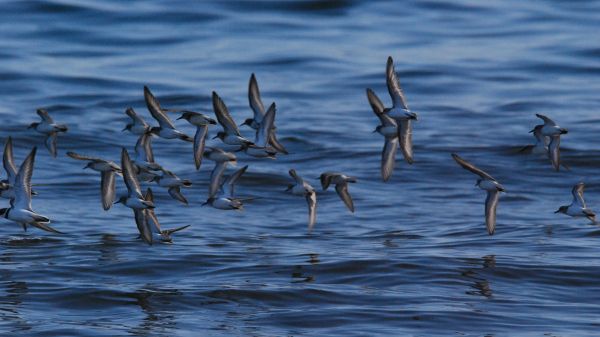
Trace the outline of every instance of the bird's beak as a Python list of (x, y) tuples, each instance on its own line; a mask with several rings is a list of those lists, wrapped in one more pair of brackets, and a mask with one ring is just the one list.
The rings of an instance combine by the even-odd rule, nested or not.
[(203, 203), (202, 202), (201, 207), (203, 207), (208, 204), (208, 201), (207, 201)]
[(181, 116), (176, 119), (178, 120), (185, 118), (184, 117), (184, 115), (181, 115)]
[(121, 200), (118, 200), (113, 203), (114, 204), (122, 203), (121, 202)]
[(377, 129), (376, 129), (372, 131), (372, 133), (376, 133), (377, 131)]
[(555, 214), (560, 212), (560, 210), (558, 210), (554, 212)]
[(212, 139), (216, 139), (220, 136), (217, 135), (212, 138)]
[(560, 134), (567, 134), (568, 132), (568, 130), (566, 129), (560, 129)]

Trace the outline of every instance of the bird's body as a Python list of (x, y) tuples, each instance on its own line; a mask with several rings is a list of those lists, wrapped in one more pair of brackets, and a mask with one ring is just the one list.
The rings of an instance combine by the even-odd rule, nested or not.
[(328, 187), (334, 183), (337, 194), (351, 212), (354, 212), (354, 206), (353, 201), (349, 193), (348, 188), (348, 183), (356, 183), (357, 179), (354, 177), (346, 175), (342, 173), (334, 172), (326, 172), (320, 175), (320, 179), (323, 190), (327, 190)]
[(588, 208), (585, 202), (584, 197), (584, 190), (585, 186), (583, 182), (581, 182), (572, 187), (572, 195), (573, 197), (571, 205), (562, 206), (554, 213), (562, 213), (568, 215), (572, 217), (586, 217), (591, 221), (595, 223), (596, 221), (596, 217), (595, 212)]
[(456, 154), (452, 154), (452, 156), (459, 165), (465, 169), (481, 177), (477, 181), (476, 185), (481, 189), (486, 191), (487, 195), (485, 205), (485, 209), (486, 225), (489, 235), (494, 235), (496, 224), (496, 212), (499, 199), (499, 192), (505, 192), (504, 187), (495, 179), (487, 173), (468, 162)]
[(215, 120), (203, 114), (189, 111), (185, 111), (178, 119), (184, 119), (188, 121), (192, 125), (196, 126), (196, 132), (194, 138), (194, 143), (193, 149), (194, 159), (195, 165), (197, 170), (200, 169), (204, 151), (206, 138), (208, 133), (208, 126), (217, 124)]
[(104, 210), (109, 210), (114, 202), (116, 190), (115, 187), (116, 180), (114, 175), (122, 175), (120, 167), (115, 162), (93, 157), (85, 156), (72, 152), (67, 152), (67, 155), (72, 158), (78, 160), (87, 161), (87, 164), (84, 169), (88, 168), (101, 173), (101, 198)]
[(58, 233), (62, 233), (47, 225), (50, 223), (50, 219), (33, 211), (31, 201), (32, 191), (31, 184), (31, 180), (33, 172), (36, 152), (37, 148), (34, 147), (30, 153), (23, 162), (16, 176), (13, 187), (14, 191), (14, 197), (10, 202), (11, 207), (0, 209), (0, 215), (8, 219), (21, 225), (24, 230), (27, 230), (27, 224), (49, 232)]
[(224, 144), (239, 146), (243, 148), (254, 143), (241, 136), (239, 129), (232, 117), (228, 109), (223, 100), (219, 97), (217, 93), (213, 91), (212, 96), (212, 100), (213, 108), (219, 124), (223, 127), (223, 131), (218, 132), (214, 138), (219, 138)]
[(130, 108), (126, 109), (126, 114), (130, 117), (131, 121), (125, 127), (122, 131), (129, 131), (135, 135), (142, 135), (150, 131), (151, 127), (147, 122), (134, 111), (134, 109), (130, 107)]
[(41, 119), (41, 122), (31, 123), (29, 128), (32, 128), (39, 133), (46, 135), (45, 143), (46, 147), (52, 156), (53, 157), (57, 157), (57, 139), (58, 133), (63, 133), (68, 131), (68, 127), (63, 124), (57, 124), (52, 118), (49, 114), (47, 110), (38, 108), (36, 112)]
[(308, 206), (308, 230), (311, 232), (316, 222), (316, 209), (317, 203), (316, 192), (313, 187), (300, 176), (297, 173), (294, 169), (289, 169), (289, 175), (294, 179), (295, 183), (289, 186), (288, 189), (293, 195), (301, 196), (305, 198)]
[[(239, 179), (245, 172), (248, 167), (247, 165), (232, 174), (219, 184), (219, 191), (209, 194), (209, 197), (205, 203), (215, 208), (223, 210), (240, 210), (244, 208), (241, 199), (235, 197), (235, 185)], [(215, 184), (212, 180), (214, 179), (218, 182), (222, 181), (222, 177), (223, 171), (218, 175), (211, 178), (211, 186)]]
[(121, 157), (121, 164), (123, 176), (123, 179), (127, 187), (128, 192), (127, 196), (121, 196), (116, 203), (121, 203), (130, 208), (137, 210), (141, 210), (150, 208), (154, 208), (154, 203), (145, 199), (141, 192), (139, 182), (136, 175), (134, 166), (126, 149), (123, 147)]
[(164, 110), (160, 106), (158, 101), (147, 86), (144, 86), (144, 95), (148, 110), (154, 119), (159, 123), (159, 127), (152, 127), (150, 130), (151, 133), (165, 139), (179, 139), (190, 142), (194, 140), (182, 132), (176, 129), (173, 123)]
[[(255, 75), (252, 73), (249, 83), (248, 97), (250, 106), (253, 111), (253, 117), (245, 120), (242, 125), (247, 125), (256, 131), (256, 137), (258, 140), (258, 133), (260, 132), (261, 126), (265, 117), (268, 113), (265, 109), (261, 98), (260, 93)], [(275, 133), (276, 128), (273, 121), (271, 126), (272, 130), (269, 130), (268, 141), (263, 147), (267, 145), (272, 149), (270, 150), (284, 154), (288, 154), (288, 152), (282, 144), (278, 140)], [(266, 156), (270, 158), (270, 155)], [(252, 156), (256, 155), (250, 154)]]
[(545, 124), (536, 126), (540, 135), (549, 138), (548, 149), (548, 155), (550, 159), (555, 170), (559, 171), (561, 165), (560, 156), (560, 145), (561, 135), (567, 134), (568, 130), (559, 126), (551, 119), (545, 116), (540, 114), (536, 114), (536, 116), (544, 121)]
[(168, 189), (169, 195), (174, 199), (183, 203), (187, 205), (189, 203), (185, 197), (181, 192), (181, 187), (190, 187), (193, 183), (189, 180), (185, 179), (181, 179), (172, 172), (171, 171), (163, 170), (163, 174), (160, 176), (156, 176), (153, 180), (160, 186)]

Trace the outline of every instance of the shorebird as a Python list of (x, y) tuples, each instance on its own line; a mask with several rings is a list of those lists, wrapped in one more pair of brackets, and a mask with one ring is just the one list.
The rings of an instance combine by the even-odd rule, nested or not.
[(46, 135), (45, 143), (46, 147), (52, 156), (53, 157), (57, 157), (57, 151), (56, 147), (57, 143), (57, 134), (60, 132), (67, 132), (68, 128), (65, 124), (56, 124), (52, 118), (49, 114), (46, 109), (37, 109), (37, 114), (41, 117), (41, 122), (31, 123), (28, 128), (32, 128), (36, 131), (45, 135)]
[[(249, 104), (253, 112), (253, 118), (246, 119), (242, 125), (247, 125), (253, 129), (258, 133), (261, 124), (266, 113), (260, 94), (256, 78), (254, 72), (250, 77), (248, 93)], [(278, 140), (276, 136), (275, 132), (272, 132), (268, 140), (268, 144), (272, 146), (278, 153), (288, 154), (288, 152), (282, 144)], [(275, 125), (273, 124), (273, 129), (275, 129)]]
[(151, 143), (152, 141), (152, 134), (148, 132), (141, 135), (135, 145), (135, 159), (133, 162), (136, 175), (139, 180), (144, 181), (151, 181), (161, 174), (159, 172), (163, 170), (162, 166), (155, 162)]
[(167, 170), (163, 170), (163, 174), (159, 176), (155, 176), (152, 181), (156, 182), (159, 186), (167, 188), (170, 196), (174, 199), (186, 205), (188, 204), (188, 202), (184, 195), (181, 192), (181, 187), (188, 187), (192, 186), (192, 182), (187, 179), (181, 179), (172, 172)]
[(535, 127), (541, 127), (539, 132), (542, 136), (551, 138), (548, 147), (548, 155), (550, 159), (555, 170), (559, 171), (561, 165), (560, 162), (560, 136), (568, 133), (568, 130), (559, 126), (551, 119), (545, 116), (540, 114), (536, 114), (536, 116), (544, 121), (544, 124)]
[(374, 113), (380, 120), (381, 124), (377, 126), (374, 132), (377, 132), (386, 138), (382, 152), (381, 167), (381, 173), (383, 181), (388, 181), (392, 174), (394, 169), (396, 155), (399, 143), (399, 134), (398, 125), (396, 121), (388, 115), (383, 112), (385, 108), (384, 108), (383, 104), (371, 89), (367, 89), (367, 96)]
[(208, 132), (208, 126), (217, 124), (215, 120), (203, 114), (191, 111), (184, 111), (178, 119), (184, 119), (188, 121), (192, 125), (196, 126), (196, 131), (194, 139), (194, 145), (193, 149), (195, 166), (197, 170), (200, 169), (201, 164), (205, 146), (205, 142)]
[(493, 235), (495, 230), (496, 222), (496, 211), (499, 199), (499, 192), (505, 192), (504, 188), (498, 181), (488, 174), (460, 157), (456, 154), (452, 154), (452, 156), (459, 165), (465, 169), (481, 177), (477, 180), (476, 185), (481, 189), (487, 191), (487, 196), (485, 204), (485, 209), (486, 225), (489, 235)]
[(548, 145), (550, 141), (549, 137), (544, 136), (541, 131), (544, 125), (537, 125), (530, 131), (536, 139), (536, 143), (534, 144), (525, 146), (519, 150), (520, 153), (531, 154), (531, 153), (544, 154), (548, 155)]
[(135, 112), (132, 107), (127, 108), (125, 113), (130, 117), (131, 121), (132, 122), (128, 123), (122, 131), (129, 131), (135, 135), (141, 135), (150, 131), (151, 127), (146, 121)]
[(294, 169), (289, 169), (289, 175), (295, 180), (295, 184), (289, 185), (286, 191), (291, 191), (292, 195), (297, 195), (305, 197), (308, 207), (308, 228), (309, 232), (312, 230), (316, 222), (316, 208), (317, 202), (316, 193), (313, 187), (301, 177), (298, 175)]
[[(155, 237), (162, 242), (167, 243), (172, 243), (172, 234), (178, 231), (188, 228), (190, 225), (183, 226), (178, 228), (162, 230), (154, 209), (141, 209), (143, 210), (134, 209), (134, 214), (137, 227), (140, 234), (140, 238), (145, 242), (152, 245)], [(148, 188), (143, 198), (151, 203), (154, 199), (152, 189)]]
[(142, 195), (139, 182), (136, 176), (134, 166), (126, 149), (123, 147), (121, 157), (121, 164), (123, 179), (127, 187), (128, 192), (128, 196), (122, 196), (114, 203), (121, 203), (130, 208), (141, 210), (141, 209), (154, 208), (153, 202), (145, 200), (144, 196)]
[(580, 182), (572, 188), (572, 193), (573, 199), (570, 205), (561, 206), (555, 213), (562, 213), (568, 215), (572, 217), (585, 217), (592, 221), (592, 222), (596, 223), (595, 214), (591, 209), (587, 208), (584, 198), (584, 183)]
[(352, 199), (348, 191), (348, 183), (356, 183), (357, 179), (354, 177), (346, 175), (342, 173), (332, 172), (326, 172), (320, 175), (320, 179), (323, 190), (326, 191), (330, 184), (336, 184), (335, 188), (338, 195), (344, 203), (353, 214), (354, 211), (354, 207)]
[(151, 133), (165, 139), (179, 139), (193, 143), (193, 139), (175, 128), (173, 123), (166, 113), (164, 109), (161, 108), (158, 101), (147, 86), (144, 86), (144, 95), (148, 110), (154, 119), (159, 123), (159, 127), (152, 127), (150, 130)]
[(88, 168), (101, 173), (101, 199), (104, 210), (109, 210), (115, 200), (115, 174), (122, 175), (120, 167), (112, 161), (104, 160), (104, 159), (81, 155), (74, 152), (67, 152), (67, 155), (72, 158), (77, 160), (88, 161), (84, 169)]
[(2, 198), (11, 199), (15, 197), (13, 186), (15, 185), (17, 173), (17, 169), (14, 161), (12, 139), (9, 135), (4, 148), (3, 159), (3, 166), (7, 174), (7, 179), (0, 181), (0, 195)]
[(49, 226), (50, 219), (45, 216), (38, 214), (32, 210), (31, 199), (32, 194), (31, 181), (34, 168), (35, 157), (37, 149), (35, 146), (30, 153), (22, 163), (15, 178), (15, 182), (13, 186), (14, 192), (14, 197), (10, 202), (11, 208), (0, 208), (0, 216), (20, 224), (25, 231), (27, 230), (27, 224), (49, 232), (63, 234), (63, 233)]
[(237, 145), (243, 148), (254, 143), (241, 136), (239, 129), (228, 110), (226, 105), (216, 92), (212, 91), (212, 98), (213, 108), (219, 124), (223, 127), (223, 131), (218, 132), (216, 136), (212, 139), (219, 138), (224, 143), (230, 145)]
[(256, 138), (254, 144), (243, 147), (245, 153), (251, 156), (259, 158), (269, 158), (274, 159), (277, 152), (269, 143), (269, 141), (274, 133), (274, 122), (276, 111), (275, 103), (272, 103), (260, 124), (260, 126), (256, 134)]
[[(220, 184), (220, 189), (218, 193), (209, 196), (207, 200), (203, 205), (203, 206), (208, 204), (214, 208), (225, 210), (242, 210), (243, 208), (242, 199), (234, 197), (234, 189), (235, 185), (241, 176), (244, 174), (248, 167), (248, 164), (232, 174)], [(217, 176), (218, 180), (222, 180), (222, 176)], [(211, 186), (213, 183), (211, 180)]]
[(391, 108), (384, 109), (384, 113), (395, 119), (398, 123), (399, 129), (400, 146), (405, 159), (409, 164), (413, 163), (412, 125), (412, 121), (418, 119), (417, 114), (411, 111), (408, 106), (407, 101), (402, 90), (397, 76), (395, 71), (392, 57), (390, 56), (387, 61), (386, 70), (386, 82), (389, 94), (393, 103)]
[(207, 147), (204, 153), (204, 157), (210, 160), (215, 162), (215, 166), (211, 172), (209, 190), (208, 197), (215, 195), (220, 187), (220, 180), (222, 176), (228, 165), (233, 165), (234, 167), (237, 163), (236, 155), (230, 152), (227, 152), (219, 148)]

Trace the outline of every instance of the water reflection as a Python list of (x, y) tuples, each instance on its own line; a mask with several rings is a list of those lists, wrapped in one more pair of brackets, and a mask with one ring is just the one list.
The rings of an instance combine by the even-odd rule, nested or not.
[[(468, 286), (473, 290), (469, 290), (464, 293), (472, 295), (482, 296), (486, 298), (490, 298), (493, 296), (493, 292), (490, 283), (486, 278), (481, 275), (482, 273), (476, 270), (472, 269), (467, 270), (462, 272), (462, 276), (472, 280), (472, 283)], [(496, 260), (495, 255), (488, 255), (481, 258), (481, 262), (482, 266), (481, 270), (495, 268), (496, 264)]]
[[(27, 282), (14, 280), (12, 271), (5, 269), (0, 270), (1, 276), (1, 286), (3, 290), (3, 294), (0, 297), (0, 329), (7, 331), (11, 331), (12, 333), (28, 331), (32, 329), (32, 327), (24, 317), (20, 310), (25, 298), (29, 292), (29, 288)], [(0, 254), (0, 260), (4, 263), (12, 263), (12, 254), (8, 252)]]
[(144, 287), (129, 295), (135, 299), (137, 304), (141, 309), (145, 316), (138, 325), (130, 330), (131, 334), (139, 336), (172, 336), (174, 331), (177, 327), (175, 312), (170, 311), (171, 308), (176, 307), (172, 302), (172, 298), (182, 296), (178, 289), (174, 289), (162, 290), (149, 287)]

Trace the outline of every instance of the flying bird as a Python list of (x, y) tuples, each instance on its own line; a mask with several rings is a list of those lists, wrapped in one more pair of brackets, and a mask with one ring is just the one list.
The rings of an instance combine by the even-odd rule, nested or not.
[(300, 176), (297, 173), (294, 169), (290, 169), (289, 174), (294, 180), (296, 184), (289, 185), (286, 191), (290, 191), (294, 195), (303, 196), (306, 200), (308, 207), (308, 228), (309, 232), (311, 232), (316, 222), (316, 212), (317, 200), (316, 193), (313, 187)]
[(354, 211), (354, 206), (353, 201), (349, 193), (348, 188), (348, 183), (356, 183), (357, 179), (354, 177), (346, 175), (342, 173), (332, 172), (326, 172), (320, 175), (320, 179), (323, 190), (326, 191), (330, 184), (336, 184), (335, 188), (338, 195), (344, 203), (353, 214)]
[(163, 170), (163, 174), (155, 176), (152, 181), (156, 182), (159, 186), (167, 188), (170, 196), (174, 199), (186, 205), (188, 204), (188, 202), (184, 195), (181, 192), (181, 187), (192, 187), (192, 182), (187, 179), (181, 179), (172, 172), (167, 170)]
[(477, 180), (476, 185), (481, 189), (487, 191), (487, 196), (485, 204), (485, 209), (486, 225), (489, 235), (494, 235), (496, 224), (496, 211), (499, 199), (499, 192), (505, 192), (504, 187), (495, 179), (487, 173), (468, 162), (456, 154), (452, 154), (452, 156), (459, 165), (465, 169), (481, 177)]
[[(256, 78), (254, 73), (250, 76), (248, 95), (249, 100), (249, 104), (253, 112), (253, 117), (246, 119), (242, 125), (247, 125), (258, 132), (260, 128), (262, 122), (266, 113), (261, 97)], [(278, 153), (288, 154), (288, 152), (282, 144), (278, 140), (274, 131), (270, 135), (268, 140), (268, 144), (272, 146)], [(275, 125), (273, 123), (273, 129), (275, 129)]]
[(203, 114), (191, 111), (184, 111), (182, 115), (177, 119), (184, 119), (188, 121), (192, 125), (196, 126), (196, 131), (194, 139), (194, 145), (193, 149), (194, 159), (195, 165), (197, 170), (200, 169), (204, 151), (206, 138), (208, 133), (208, 126), (217, 124), (215, 120)]
[(568, 130), (559, 126), (551, 119), (546, 116), (540, 114), (536, 114), (537, 117), (543, 120), (544, 124), (535, 127), (541, 127), (539, 133), (545, 137), (549, 137), (550, 141), (548, 145), (548, 155), (550, 159), (555, 170), (559, 171), (561, 165), (560, 160), (560, 139), (561, 135), (567, 134)]
[(131, 121), (125, 127), (122, 131), (129, 131), (135, 135), (143, 135), (151, 130), (151, 126), (141, 117), (135, 112), (133, 108), (130, 107), (126, 109), (125, 113), (130, 117)]
[(22, 163), (15, 178), (15, 182), (13, 186), (14, 192), (14, 197), (10, 201), (11, 208), (4, 208), (0, 209), (0, 216), (20, 224), (24, 230), (27, 230), (27, 224), (49, 232), (63, 234), (63, 233), (49, 226), (50, 220), (48, 217), (39, 214), (32, 210), (31, 198), (32, 194), (31, 180), (34, 168), (35, 157), (37, 149), (35, 146), (30, 153)]
[(218, 132), (216, 136), (212, 139), (219, 138), (224, 143), (230, 145), (237, 145), (243, 148), (254, 143), (241, 136), (239, 129), (232, 117), (226, 105), (216, 92), (212, 91), (212, 98), (213, 108), (219, 124), (223, 127), (223, 131)]
[(112, 161), (110, 161), (99, 158), (81, 155), (74, 152), (67, 152), (67, 155), (72, 158), (77, 160), (88, 161), (84, 169), (88, 168), (101, 173), (101, 199), (104, 210), (109, 210), (115, 200), (116, 191), (115, 184), (116, 182), (115, 175), (122, 175), (120, 167)]
[(562, 206), (554, 213), (562, 213), (568, 215), (572, 217), (584, 217), (588, 218), (592, 222), (596, 223), (595, 213), (590, 209), (586, 205), (584, 198), (584, 188), (585, 186), (583, 182), (581, 182), (572, 187), (572, 197), (573, 195), (572, 203), (569, 205)]
[[(164, 243), (172, 243), (172, 234), (181, 230), (188, 228), (190, 225), (183, 226), (178, 228), (162, 230), (154, 209), (149, 208), (147, 209), (133, 209), (136, 223), (138, 230), (140, 233), (140, 238), (145, 242), (152, 246), (155, 238)], [(154, 201), (152, 190), (148, 188), (144, 196), (144, 199), (150, 202)]]
[(148, 110), (154, 119), (159, 123), (159, 127), (152, 127), (150, 130), (151, 133), (165, 139), (179, 139), (193, 143), (193, 139), (175, 128), (174, 124), (167, 115), (165, 110), (161, 108), (158, 101), (147, 86), (144, 86), (144, 95)]
[[(214, 195), (210, 195), (206, 202), (203, 205), (203, 206), (208, 204), (214, 208), (225, 210), (242, 210), (243, 206), (242, 199), (235, 197), (234, 193), (234, 189), (235, 185), (241, 176), (244, 174), (248, 167), (248, 164), (232, 174), (220, 184), (220, 188), (218, 192)], [(222, 180), (220, 175), (218, 180)]]
[(243, 147), (246, 154), (259, 158), (269, 158), (274, 159), (278, 151), (269, 144), (269, 140), (274, 133), (274, 122), (276, 111), (275, 103), (272, 103), (263, 119), (262, 120), (259, 128), (256, 134), (256, 138), (254, 144)]
[(237, 162), (237, 159), (234, 153), (227, 152), (219, 148), (207, 147), (204, 153), (204, 157), (210, 160), (215, 162), (215, 166), (211, 172), (209, 188), (208, 196), (209, 198), (217, 193), (220, 187), (221, 180), (220, 180), (228, 165), (236, 166)]
[(17, 173), (17, 169), (14, 161), (12, 139), (9, 135), (4, 148), (3, 159), (3, 166), (7, 174), (7, 179), (0, 181), (0, 196), (3, 198), (11, 199), (15, 197), (13, 186), (15, 185)]
[(123, 179), (127, 187), (128, 193), (126, 196), (122, 196), (114, 203), (121, 203), (130, 208), (141, 210), (141, 209), (154, 208), (153, 202), (145, 200), (144, 196), (142, 194), (139, 182), (137, 178), (134, 166), (126, 149), (123, 147), (121, 157), (121, 164)]
[(58, 133), (63, 132), (67, 132), (68, 128), (65, 124), (56, 124), (52, 118), (49, 114), (47, 110), (43, 109), (37, 109), (37, 114), (41, 117), (41, 122), (31, 123), (28, 128), (32, 128), (36, 131), (45, 135), (46, 135), (45, 143), (46, 147), (52, 156), (53, 157), (57, 157), (57, 137)]
[(377, 132), (386, 138), (382, 152), (381, 167), (381, 173), (383, 181), (388, 181), (392, 174), (394, 169), (396, 155), (399, 143), (399, 132), (398, 125), (395, 119), (384, 113), (384, 107), (382, 103), (376, 95), (371, 89), (367, 89), (367, 96), (374, 113), (380, 120), (381, 124), (377, 126), (374, 132)]

